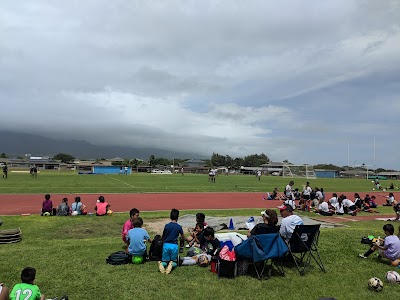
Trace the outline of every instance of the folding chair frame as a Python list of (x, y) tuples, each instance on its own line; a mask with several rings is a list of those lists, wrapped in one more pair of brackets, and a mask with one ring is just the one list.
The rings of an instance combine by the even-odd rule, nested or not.
[[(283, 268), (282, 258), (276, 258), (272, 259), (269, 259), (257, 262), (252, 262), (253, 265), (258, 279), (260, 280), (264, 279), (268, 279), (272, 278), (272, 269), (274, 265), (276, 269), (277, 269), (281, 276), (285, 276), (284, 267)], [(257, 266), (258, 264), (262, 264), (262, 266), (261, 270), (258, 270)], [(266, 278), (264, 275), (264, 272), (267, 267), (268, 271)], [(270, 262), (269, 264), (267, 263)]]
[[(320, 224), (315, 225), (298, 225), (296, 226), (291, 238), (287, 244), (290, 252), (292, 256), (300, 275), (304, 275), (306, 270), (311, 264), (312, 258), (317, 264), (321, 270), (321, 271), (326, 272), (326, 271), (319, 253), (318, 250), (318, 243), (320, 231)], [(307, 241), (303, 241), (302, 237), (305, 233), (308, 237)]]

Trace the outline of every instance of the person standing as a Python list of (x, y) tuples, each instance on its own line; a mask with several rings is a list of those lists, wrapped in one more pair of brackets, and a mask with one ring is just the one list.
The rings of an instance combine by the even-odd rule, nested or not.
[(6, 163), (3, 167), (3, 178), (7, 179), (8, 177), (8, 167)]

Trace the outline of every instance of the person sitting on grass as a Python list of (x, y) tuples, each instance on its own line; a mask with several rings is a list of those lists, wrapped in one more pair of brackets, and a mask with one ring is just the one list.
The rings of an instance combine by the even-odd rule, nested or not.
[[(400, 218), (400, 202), (399, 204), (396, 200), (395, 203), (393, 206), (393, 208), (395, 212), (395, 219), (393, 221), (398, 221)], [(392, 221), (393, 220), (389, 219), (388, 221)]]
[(143, 222), (142, 218), (138, 217), (134, 223), (134, 228), (129, 230), (126, 236), (126, 239), (129, 244), (128, 249), (128, 253), (134, 257), (138, 256), (143, 257), (143, 261), (147, 261), (147, 255), (146, 246), (145, 242), (147, 241), (151, 244), (152, 240), (149, 235), (145, 229), (142, 229), (143, 223)]
[(104, 196), (100, 196), (97, 203), (96, 204), (95, 208), (96, 214), (96, 216), (106, 216), (110, 206), (105, 200)]
[(186, 240), (188, 243), (189, 244), (185, 246), (188, 247), (188, 248), (193, 246), (197, 247), (201, 247), (201, 245), (204, 245), (204, 235), (203, 237), (204, 223), (202, 222), (198, 222), (195, 227), (194, 230), (190, 231), (190, 235), (186, 238)]
[(354, 203), (354, 202), (348, 199), (347, 198), (346, 196), (342, 194), (339, 198), (343, 199), (342, 200), (342, 204), (345, 212), (350, 215), (355, 216), (356, 216), (357, 212), (357, 208)]
[(140, 213), (138, 209), (134, 208), (130, 210), (130, 218), (124, 223), (121, 234), (122, 235), (122, 239), (126, 244), (128, 243), (126, 239), (126, 237), (129, 231), (130, 230), (134, 228), (134, 224), (135, 222), (139, 217)]
[(381, 196), (386, 198), (386, 204), (383, 204), (383, 206), (392, 206), (394, 205), (396, 201), (395, 200), (394, 195), (391, 191), (388, 196)]
[(5, 283), (0, 283), (0, 300), (9, 300), (9, 289), (3, 284)]
[(82, 214), (82, 210), (84, 205), (83, 204), (81, 201), (81, 197), (76, 195), (74, 203), (71, 206), (71, 214), (80, 215)]
[(282, 197), (278, 195), (278, 189), (276, 186), (271, 194), (268, 191), (266, 197), (263, 195), (263, 200), (280, 200), (281, 198)]
[(328, 201), (328, 205), (330, 209), (334, 209), (336, 205), (338, 202), (338, 197), (336, 193), (333, 193), (331, 198)]
[(360, 257), (365, 259), (378, 249), (380, 257), (389, 259), (392, 266), (399, 266), (400, 260), (400, 241), (398, 236), (394, 235), (394, 228), (392, 224), (387, 224), (383, 226), (383, 230), (386, 236), (384, 240), (380, 239), (367, 251), (363, 254), (359, 254), (359, 258)]
[(358, 193), (355, 193), (354, 196), (354, 205), (358, 208), (356, 209), (361, 210), (363, 205), (363, 201)]
[(63, 197), (62, 202), (57, 208), (57, 212), (56, 215), (59, 216), (69, 216), (70, 214), (70, 210), (68, 204), (68, 199)]
[(319, 200), (319, 204), (318, 206), (315, 210), (315, 212), (321, 215), (326, 216), (331, 216), (333, 215), (333, 211), (330, 209), (329, 208), (327, 201), (326, 203), (322, 198)]
[(248, 237), (259, 234), (265, 234), (276, 233), (279, 231), (279, 227), (277, 225), (278, 221), (278, 217), (276, 212), (274, 210), (268, 209), (266, 210), (261, 212), (262, 217), (263, 219), (263, 223), (260, 223), (254, 226), (247, 234)]
[(51, 200), (49, 199), (51, 198), (50, 194), (46, 194), (45, 196), (45, 200), (43, 201), (42, 206), (41, 214), (42, 216), (46, 213), (50, 214), (51, 216), (53, 209), (53, 204)]
[(338, 199), (334, 206), (333, 205), (333, 210), (336, 215), (344, 215), (345, 211), (344, 213), (343, 199), (342, 197), (338, 197)]
[[(183, 257), (179, 262), (180, 265), (185, 266), (194, 265), (198, 264), (203, 267), (206, 267), (210, 261), (212, 260), (216, 260), (220, 249), (220, 242), (215, 236), (214, 228), (208, 227), (204, 229), (204, 237), (206, 240), (206, 244), (204, 248), (204, 252), (200, 254), (190, 257)], [(202, 259), (205, 255), (207, 259)]]
[(38, 286), (34, 284), (34, 282), (36, 275), (36, 269), (31, 267), (27, 267), (22, 270), (21, 275), (21, 279), (22, 283), (16, 284), (13, 288), (10, 294), (10, 300), (19, 300), (23, 299), (34, 300), (45, 300), (45, 295), (41, 294), (40, 290)]
[(185, 241), (185, 237), (183, 231), (182, 226), (177, 223), (179, 216), (179, 210), (175, 209), (171, 209), (170, 216), (171, 222), (165, 225), (162, 236), (163, 244), (162, 257), (162, 261), (158, 262), (159, 271), (162, 273), (168, 274), (177, 266), (178, 254), (179, 250), (178, 243), (178, 238), (180, 234), (181, 240)]

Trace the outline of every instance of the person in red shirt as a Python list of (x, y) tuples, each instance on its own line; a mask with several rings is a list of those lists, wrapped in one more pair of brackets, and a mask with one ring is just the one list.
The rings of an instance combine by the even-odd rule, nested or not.
[(96, 215), (99, 216), (103, 216), (107, 215), (107, 212), (110, 206), (105, 200), (104, 196), (100, 196), (97, 203), (95, 207)]

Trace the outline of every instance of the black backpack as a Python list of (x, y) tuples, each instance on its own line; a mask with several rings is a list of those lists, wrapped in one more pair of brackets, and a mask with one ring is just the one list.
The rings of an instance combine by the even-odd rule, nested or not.
[(112, 253), (106, 260), (107, 263), (113, 265), (118, 265), (127, 264), (131, 262), (131, 258), (129, 254), (123, 251), (117, 251), (119, 252)]
[(153, 240), (150, 247), (149, 254), (149, 259), (152, 261), (158, 261), (162, 259), (162, 255), (163, 243), (161, 235), (156, 235)]

